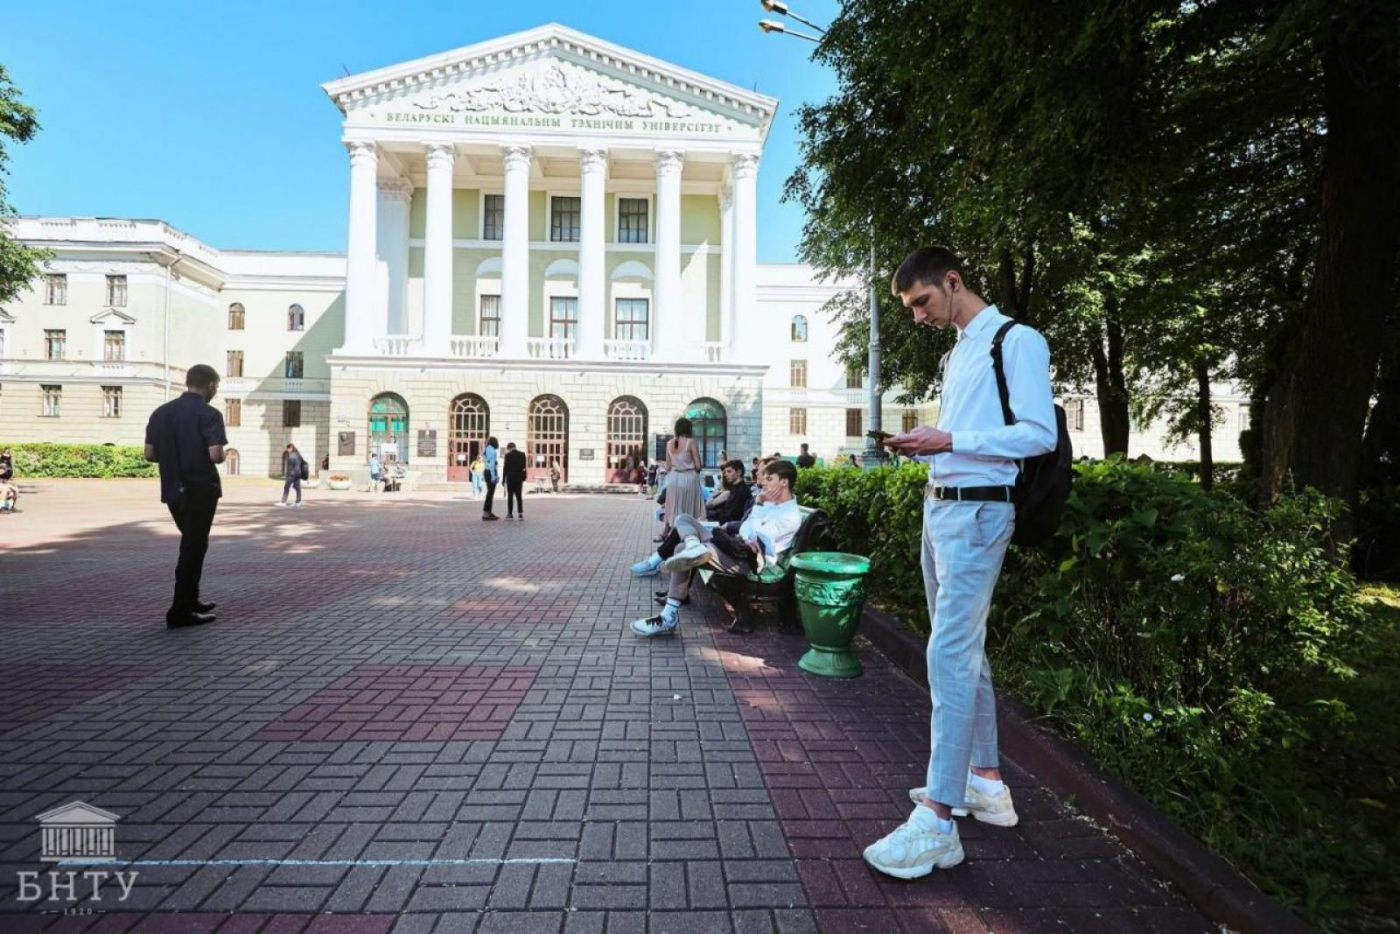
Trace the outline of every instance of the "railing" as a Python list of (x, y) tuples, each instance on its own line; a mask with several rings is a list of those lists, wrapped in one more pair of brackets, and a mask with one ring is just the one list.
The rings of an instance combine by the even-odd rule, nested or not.
[(373, 342), (374, 351), (378, 354), (388, 356), (408, 356), (413, 354), (417, 348), (418, 341), (414, 338), (404, 335), (396, 335), (379, 338), (375, 338)]
[(575, 355), (574, 342), (568, 338), (528, 338), (527, 343), (527, 355), (533, 359), (547, 359), (564, 360), (569, 359)]
[(450, 344), (451, 354), (456, 357), (477, 358), (489, 358), (497, 356), (499, 352), (499, 338), (494, 336), (463, 336), (451, 338)]
[(723, 358), (725, 346), (723, 342), (707, 342), (703, 345), (705, 352), (705, 360), (712, 363), (721, 362)]
[(651, 358), (651, 345), (649, 341), (643, 340), (604, 340), (604, 356), (611, 360), (636, 361), (644, 361)]

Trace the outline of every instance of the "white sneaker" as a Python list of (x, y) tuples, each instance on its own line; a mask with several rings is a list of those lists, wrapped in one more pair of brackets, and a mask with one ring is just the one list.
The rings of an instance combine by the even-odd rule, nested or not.
[(285, 501), (279, 501), (275, 504), (280, 507), (284, 507), (288, 505)]
[[(978, 821), (1001, 827), (1012, 827), (1018, 824), (1019, 818), (1014, 808), (1009, 787), (1004, 784), (1000, 793), (993, 796), (981, 793), (970, 782), (965, 788), (963, 806), (951, 808), (953, 815), (960, 817), (971, 816)], [(922, 805), (926, 797), (926, 787), (918, 787), (909, 790), (909, 797), (915, 804)]]
[(661, 563), (653, 564), (649, 558), (631, 565), (631, 574), (635, 577), (641, 578), (654, 576), (660, 573)]
[(674, 634), (678, 626), (678, 618), (674, 618), (668, 621), (662, 614), (653, 617), (634, 620), (630, 625), (633, 632), (641, 637), (648, 637)]
[[(943, 833), (936, 826), (938, 819), (932, 810), (920, 805), (907, 821), (891, 833), (865, 849), (863, 855), (866, 862), (877, 871), (901, 879), (915, 879), (930, 874), (935, 868), (946, 869), (954, 867), (963, 861), (964, 853), (955, 823), (951, 833)], [(935, 826), (930, 828), (924, 825), (931, 818)], [(928, 817), (918, 814), (919, 810), (928, 811)]]
[(302, 508), (303, 505), (301, 501), (298, 501), (294, 503), (294, 507), (297, 508)]
[(711, 553), (708, 545), (697, 540), (676, 549), (671, 558), (663, 562), (662, 569), (669, 573), (683, 573), (709, 562)]

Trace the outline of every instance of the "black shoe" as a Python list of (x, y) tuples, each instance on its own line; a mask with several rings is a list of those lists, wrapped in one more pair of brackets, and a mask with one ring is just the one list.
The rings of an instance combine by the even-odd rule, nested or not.
[[(663, 590), (655, 592), (655, 600), (658, 605), (665, 605), (668, 598), (668, 591)], [(682, 605), (689, 605), (691, 601), (688, 595), (678, 601)]]
[(482, 515), (483, 521), (498, 521), (499, 517), (493, 514), (488, 513)]
[(512, 514), (508, 513), (507, 517), (505, 517), (507, 521), (513, 521), (516, 517)]
[(216, 615), (191, 611), (185, 614), (177, 615), (167, 614), (167, 627), (171, 629), (195, 626), (215, 622)]
[(753, 631), (753, 626), (741, 617), (735, 616), (727, 628), (727, 631), (734, 634), (751, 634)]
[(216, 602), (211, 601), (209, 602), (196, 601), (194, 607), (197, 612), (206, 614), (212, 612), (217, 606)]

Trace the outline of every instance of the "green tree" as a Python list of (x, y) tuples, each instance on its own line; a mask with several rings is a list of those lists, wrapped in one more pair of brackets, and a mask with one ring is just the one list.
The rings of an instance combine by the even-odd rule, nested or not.
[(4, 175), (8, 174), (6, 140), (12, 143), (24, 143), (29, 141), (39, 129), (35, 111), (22, 102), (19, 90), (12, 82), (4, 66), (0, 64), (0, 303), (9, 301), (26, 288), (39, 272), (39, 266), (48, 256), (47, 252), (28, 247), (9, 236), (6, 222), (15, 212), (9, 201)]

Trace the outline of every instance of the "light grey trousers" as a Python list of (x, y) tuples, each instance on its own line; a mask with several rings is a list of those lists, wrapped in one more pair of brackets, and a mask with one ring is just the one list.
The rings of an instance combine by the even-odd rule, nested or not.
[[(686, 539), (690, 537), (696, 537), (702, 542), (708, 543), (712, 537), (711, 530), (703, 526), (700, 521), (689, 515), (683, 514), (676, 517), (674, 527), (681, 539), (681, 547), (683, 547)], [(667, 595), (669, 599), (681, 600), (686, 598), (688, 594), (692, 571), (672, 573)]]
[(996, 709), (990, 669), (985, 653), (986, 626), (992, 596), (1014, 527), (1014, 507), (1011, 503), (939, 501), (929, 497), (924, 502), (922, 565), (931, 630), (927, 651), (928, 677), (932, 700), (931, 750), (926, 779), (929, 800), (955, 807), (962, 804), (970, 765), (998, 768)]

